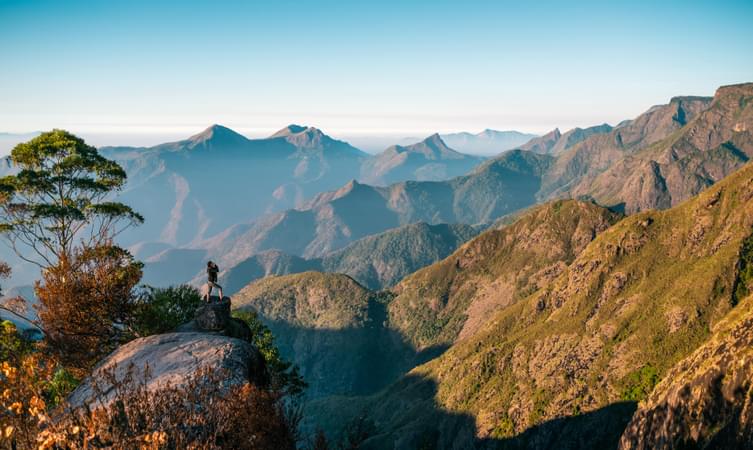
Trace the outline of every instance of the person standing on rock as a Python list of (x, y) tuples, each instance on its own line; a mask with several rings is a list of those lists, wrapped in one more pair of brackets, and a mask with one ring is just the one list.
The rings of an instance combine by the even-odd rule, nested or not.
[(221, 301), (224, 297), (223, 294), (223, 290), (221, 286), (217, 283), (218, 280), (219, 266), (212, 261), (208, 261), (207, 266), (207, 273), (208, 277), (206, 299), (207, 303), (211, 301), (211, 296), (212, 290), (215, 286), (219, 291), (219, 297)]

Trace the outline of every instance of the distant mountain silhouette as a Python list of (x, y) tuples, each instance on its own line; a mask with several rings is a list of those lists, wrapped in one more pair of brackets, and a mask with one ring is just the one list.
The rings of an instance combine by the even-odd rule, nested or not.
[[(753, 93), (753, 84), (719, 88), (715, 97), (675, 97), (668, 104), (652, 107), (645, 113), (614, 128), (606, 125), (560, 134), (558, 130), (539, 139), (548, 142), (536, 151), (514, 150), (481, 164), (468, 174), (444, 181), (409, 181), (378, 187), (351, 181), (339, 189), (317, 195), (296, 209), (270, 215), (248, 224), (235, 226), (199, 244), (230, 267), (258, 252), (273, 249), (308, 258), (320, 257), (345, 246), (357, 239), (405, 224), (421, 221), (429, 223), (490, 223), (502, 216), (549, 199), (565, 197), (587, 198), (621, 211), (632, 212), (654, 208), (667, 208), (691, 196), (740, 167), (753, 155), (751, 103), (740, 101)], [(436, 137), (412, 150), (423, 155), (419, 148), (431, 156)], [(564, 148), (555, 155), (545, 154), (556, 148)]]
[(478, 155), (491, 156), (496, 156), (507, 150), (519, 147), (537, 136), (533, 134), (523, 133), (516, 131), (500, 131), (487, 129), (479, 133), (475, 134), (467, 132), (452, 133), (440, 135), (442, 139), (448, 146), (462, 152)]
[(443, 180), (467, 173), (481, 162), (481, 158), (462, 154), (448, 147), (437, 133), (418, 143), (406, 146), (395, 145), (365, 161), (362, 167), (360, 180), (365, 183), (376, 185), (384, 185), (408, 180), (429, 181), (438, 181)]
[(344, 142), (330, 138), (317, 129), (291, 126), (267, 139), (249, 139), (223, 126), (215, 125), (185, 140), (146, 148), (112, 147), (100, 149), (104, 155), (115, 159), (124, 165), (129, 175), (129, 183), (122, 195), (123, 199), (147, 217), (145, 225), (125, 236), (127, 242), (151, 241), (182, 245), (218, 232), (231, 225), (251, 220), (266, 212), (292, 207), (306, 197), (340, 185), (358, 173), (366, 154)]

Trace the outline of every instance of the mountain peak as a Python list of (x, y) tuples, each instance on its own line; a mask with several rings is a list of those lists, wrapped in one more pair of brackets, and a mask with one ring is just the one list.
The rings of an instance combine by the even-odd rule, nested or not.
[(316, 128), (294, 124), (290, 124), (270, 136), (270, 138), (287, 137), (303, 133), (313, 133), (324, 134)]
[(213, 124), (198, 134), (191, 136), (188, 140), (195, 144), (211, 142), (218, 142), (220, 141), (224, 143), (231, 142), (243, 142), (247, 141), (247, 138), (240, 134), (226, 127), (217, 124)]
[(454, 150), (447, 145), (438, 133), (434, 133), (421, 141), (417, 143), (405, 146), (395, 145), (385, 150), (384, 154), (401, 154), (405, 153), (410, 154), (421, 154), (428, 159), (432, 160), (449, 159), (461, 159), (468, 156)]
[(748, 97), (753, 96), (753, 83), (741, 83), (739, 84), (727, 85), (719, 87), (715, 92), (714, 99), (717, 100), (724, 98), (743, 97)]
[(430, 143), (446, 147), (446, 144), (438, 133), (434, 133), (426, 138), (421, 142), (426, 143)]
[(427, 147), (433, 151), (442, 154), (446, 154), (450, 153), (452, 154), (459, 153), (454, 150), (448, 146), (438, 133), (434, 133), (426, 138), (422, 141), (409, 147), (413, 147), (415, 150), (419, 147)]

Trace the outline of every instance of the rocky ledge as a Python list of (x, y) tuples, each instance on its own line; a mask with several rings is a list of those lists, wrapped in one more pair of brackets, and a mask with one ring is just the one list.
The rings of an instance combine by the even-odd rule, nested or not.
[(251, 331), (245, 322), (231, 316), (231, 298), (225, 297), (221, 300), (217, 297), (212, 297), (211, 301), (197, 309), (193, 320), (178, 327), (175, 332), (202, 332), (222, 335), (250, 341), (251, 337)]

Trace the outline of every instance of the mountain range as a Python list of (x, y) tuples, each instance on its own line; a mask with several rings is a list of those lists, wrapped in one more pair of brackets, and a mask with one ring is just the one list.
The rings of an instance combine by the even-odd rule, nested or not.
[[(274, 249), (256, 253), (235, 265), (222, 270), (219, 280), (226, 294), (231, 295), (256, 279), (272, 275), (282, 275), (315, 270), (349, 275), (361, 284), (373, 290), (383, 289), (391, 286), (407, 275), (450, 254), (461, 244), (476, 235), (479, 229), (466, 225), (458, 225), (414, 223), (362, 238), (339, 250), (330, 253), (320, 258), (307, 259)], [(208, 253), (200, 249), (168, 249), (146, 259), (143, 282), (155, 286), (165, 286), (191, 280), (192, 284), (200, 287), (206, 275), (201, 269)]]
[[(653, 208), (667, 208), (689, 198), (743, 165), (753, 154), (751, 135), (753, 107), (745, 99), (753, 95), (753, 83), (720, 88), (714, 97), (675, 97), (668, 104), (653, 107), (643, 114), (616, 127), (602, 126), (561, 134), (556, 130), (532, 144), (537, 150), (513, 150), (485, 162), (468, 174), (444, 181), (407, 181), (379, 187), (352, 181), (337, 190), (316, 195), (298, 208), (266, 216), (249, 224), (234, 226), (197, 245), (226, 266), (232, 266), (256, 253), (272, 249), (307, 258), (316, 258), (343, 247), (357, 239), (402, 225), (421, 221), (429, 223), (490, 223), (502, 216), (546, 200), (567, 197), (592, 199), (615, 210), (630, 213)], [(548, 154), (559, 147), (559, 153)]]
[[(131, 205), (145, 217), (144, 226), (128, 230), (119, 237), (143, 260), (158, 258), (157, 254), (171, 248), (194, 248), (200, 243), (230, 227), (258, 219), (269, 213), (303, 205), (307, 199), (358, 178), (387, 182), (418, 178), (442, 180), (468, 171), (481, 162), (481, 158), (462, 154), (449, 148), (436, 134), (415, 145), (389, 148), (379, 155), (369, 155), (344, 142), (331, 138), (316, 128), (293, 125), (284, 128), (264, 139), (249, 139), (223, 126), (215, 125), (187, 139), (146, 148), (122, 147), (104, 147), (100, 149), (102, 154), (119, 162), (128, 174), (128, 183), (120, 195), (121, 200)], [(13, 285), (30, 284), (38, 274), (35, 268), (24, 264), (7, 251), (3, 251), (1, 256), (15, 266)], [(13, 172), (8, 157), (2, 159), (1, 173)], [(181, 269), (172, 264), (169, 270), (176, 273)], [(191, 252), (178, 250), (183, 256)], [(239, 193), (244, 193), (239, 203)]]
[[(318, 195), (297, 210), (280, 213), (272, 223), (253, 225), (218, 240), (274, 248), (271, 238), (289, 233), (304, 237), (285, 251), (312, 256), (347, 243), (347, 233), (329, 234), (333, 230), (366, 232), (381, 217), (387, 227), (428, 215), (438, 222), (496, 223), (443, 259), (418, 270), (379, 294), (349, 277), (315, 272), (271, 277), (254, 282), (237, 293), (244, 309), (256, 309), (286, 344), (284, 351), (317, 385), (308, 404), (305, 426), (335, 435), (354, 417), (372, 430), (362, 448), (646, 448), (656, 448), (669, 435), (690, 447), (703, 442), (736, 447), (753, 427), (747, 411), (750, 367), (730, 364), (734, 357), (746, 361), (753, 272), (753, 166), (746, 164), (753, 152), (753, 84), (721, 87), (714, 97), (678, 97), (622, 124), (544, 136), (528, 150), (514, 150), (482, 164), (470, 174), (440, 182), (403, 182), (380, 188), (352, 182), (339, 190)], [(304, 236), (292, 221), (295, 215), (315, 232)], [(345, 355), (373, 354), (369, 361), (345, 359)], [(340, 313), (329, 323), (328, 311), (348, 311), (346, 321)], [(369, 350), (375, 342), (395, 355)], [(366, 368), (379, 366), (377, 381)], [(326, 362), (320, 363), (311, 355), (326, 355)], [(225, 247), (230, 262), (235, 249)]]
[[(253, 311), (271, 329), (282, 356), (296, 364), (307, 382), (302, 427), (307, 435), (320, 430), (335, 443), (357, 433), (362, 449), (566, 449), (747, 448), (753, 436), (753, 352), (753, 122), (753, 83), (719, 87), (713, 97), (677, 96), (615, 126), (604, 124), (561, 132), (558, 128), (486, 160), (459, 153), (438, 134), (414, 144), (392, 146), (372, 157), (311, 127), (291, 125), (264, 139), (248, 139), (218, 124), (189, 139), (149, 148), (106, 148), (101, 151), (125, 165), (130, 182), (121, 197), (147, 216), (147, 225), (125, 237), (132, 253), (145, 262), (145, 284), (204, 283), (203, 267), (209, 258), (220, 263), (220, 278), (236, 311)], [(27, 313), (31, 307), (6, 296), (0, 304)]]
[[(359, 416), (375, 427), (363, 448), (466, 448), (471, 441), (475, 448), (616, 448), (621, 438), (624, 446), (659, 439), (664, 422), (647, 419), (647, 414), (676, 421), (660, 412), (665, 400), (677, 406), (683, 383), (696, 383), (688, 415), (721, 397), (702, 374), (716, 369), (690, 354), (705, 345), (718, 349), (728, 334), (711, 334), (747, 316), (753, 282), (753, 166), (747, 165), (703, 193), (665, 211), (652, 210), (625, 217), (593, 204), (570, 200), (551, 202), (522, 214), (508, 226), (480, 234), (444, 260), (422, 269), (384, 294), (386, 318), (372, 325), (394, 342), (399, 338), (395, 361), (376, 353), (380, 370), (393, 374), (394, 380), (383, 389), (376, 385), (358, 397), (320, 391), (307, 407), (308, 426), (336, 433), (339, 425)], [(307, 312), (289, 305), (316, 304), (319, 298), (345, 303), (352, 295), (337, 300), (337, 288), (326, 295), (301, 287), (293, 275), (262, 280), (242, 289), (243, 308), (253, 308), (273, 323), (282, 339), (299, 339)], [(349, 328), (328, 324), (324, 308), (315, 327), (335, 336), (320, 342), (314, 332), (305, 341), (321, 343), (319, 355), (350, 355), (359, 344)], [(286, 354), (313, 375), (308, 347), (286, 346)], [(736, 424), (737, 418), (692, 415), (714, 424), (701, 434), (712, 440), (718, 422)], [(637, 401), (645, 400), (663, 378), (649, 404), (636, 411)], [(740, 412), (743, 399), (723, 407)], [(736, 387), (744, 383), (740, 377), (722, 381)], [(347, 336), (347, 352), (338, 350), (342, 336)], [(286, 305), (287, 317), (267, 311), (279, 311)], [(656, 430), (651, 439), (638, 430)], [(745, 352), (742, 342), (731, 348)], [(426, 360), (408, 371), (404, 367)], [(334, 371), (336, 377), (353, 371)], [(748, 366), (736, 370), (750, 374)]]
[[(185, 140), (146, 148), (103, 147), (100, 152), (122, 164), (129, 176), (128, 185), (121, 195), (122, 200), (132, 205), (146, 217), (145, 225), (123, 237), (127, 242), (134, 243), (145, 241), (162, 242), (172, 245), (184, 245), (220, 231), (230, 225), (251, 220), (266, 212), (294, 206), (300, 200), (322, 190), (330, 189), (345, 182), (358, 172), (367, 155), (346, 143), (329, 138), (316, 128), (291, 125), (265, 139), (249, 139), (225, 127), (215, 125)], [(237, 204), (237, 194), (246, 191), (245, 203)]]

